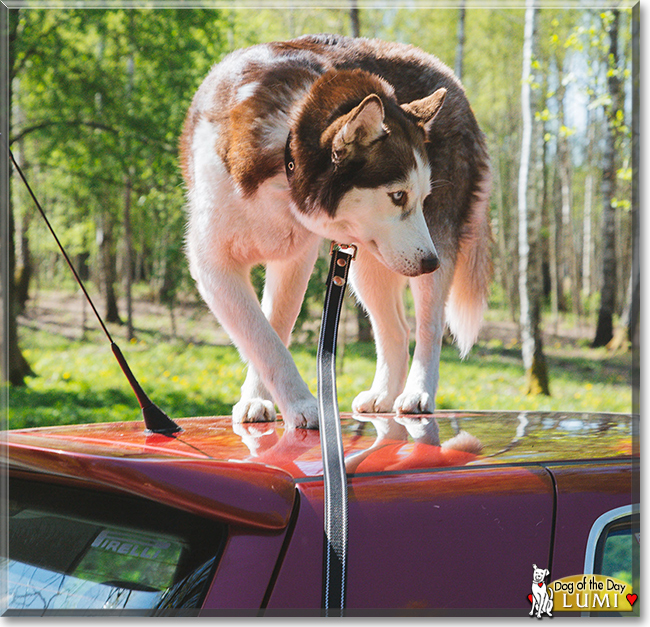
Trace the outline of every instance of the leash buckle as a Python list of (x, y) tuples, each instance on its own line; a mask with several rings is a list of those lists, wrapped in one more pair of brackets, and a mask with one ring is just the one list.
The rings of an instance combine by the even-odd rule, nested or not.
[(342, 244), (332, 241), (330, 245), (330, 255), (332, 255), (336, 249), (351, 255), (352, 260), (356, 259), (357, 251), (357, 246), (353, 244)]

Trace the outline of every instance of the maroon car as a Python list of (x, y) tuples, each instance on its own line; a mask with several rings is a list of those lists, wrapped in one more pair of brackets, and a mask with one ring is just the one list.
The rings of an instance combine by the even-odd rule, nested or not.
[[(183, 431), (173, 436), (146, 435), (138, 422), (28, 429), (3, 433), (9, 488), (9, 550), (1, 560), (7, 577), (6, 615), (89, 614), (120, 610), (120, 615), (139, 614), (320, 616), (323, 551), (323, 482), (319, 431), (284, 431), (281, 422), (232, 426), (229, 417), (179, 419)], [(461, 616), (528, 616), (533, 564), (549, 570), (549, 581), (584, 573), (601, 573), (628, 582), (636, 593), (639, 579), (639, 488), (638, 417), (614, 414), (482, 413), (438, 412), (434, 415), (397, 418), (388, 415), (342, 416), (343, 440), (348, 477), (349, 515), (346, 615), (354, 616), (438, 615)]]

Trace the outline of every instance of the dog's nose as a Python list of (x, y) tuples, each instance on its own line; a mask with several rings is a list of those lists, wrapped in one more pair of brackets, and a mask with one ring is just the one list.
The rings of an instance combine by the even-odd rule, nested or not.
[(423, 274), (430, 273), (434, 272), (440, 266), (440, 262), (438, 256), (433, 256), (423, 259), (421, 262), (421, 270)]

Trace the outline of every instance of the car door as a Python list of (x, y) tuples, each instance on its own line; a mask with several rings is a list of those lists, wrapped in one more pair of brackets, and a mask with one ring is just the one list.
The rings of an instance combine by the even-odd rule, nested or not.
[[(533, 564), (544, 565), (549, 561), (553, 523), (554, 499), (552, 480), (547, 470), (537, 466), (499, 466), (396, 472), (365, 473), (349, 479), (349, 533), (348, 546), (347, 615), (431, 614), (433, 610), (445, 614), (468, 615), (522, 615), (531, 608), (527, 601)], [(323, 482), (310, 480), (300, 484), (300, 509), (293, 535), (267, 606), (270, 613), (291, 608), (316, 611), (321, 607), (321, 585), (323, 510)]]
[[(594, 462), (582, 464), (561, 464), (549, 467), (557, 486), (557, 516), (553, 558), (553, 569), (552, 576), (554, 580), (578, 574), (599, 574), (611, 576), (630, 584), (636, 592), (639, 587), (640, 555), (639, 510), (639, 471), (638, 462), (620, 461)], [(634, 603), (633, 614), (639, 615), (639, 603)]]

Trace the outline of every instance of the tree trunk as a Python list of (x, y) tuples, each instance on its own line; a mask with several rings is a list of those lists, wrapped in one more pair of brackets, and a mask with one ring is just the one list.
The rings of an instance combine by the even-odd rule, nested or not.
[[(15, 240), (17, 235), (20, 242), (20, 253), (14, 278), (16, 286), (16, 299), (17, 313), (22, 314), (25, 310), (29, 295), (30, 282), (33, 275), (33, 265), (31, 255), (29, 238), (27, 234), (32, 215), (33, 215), (31, 208), (24, 208), (19, 233), (14, 235)], [(17, 142), (17, 152), (16, 157), (20, 166), (23, 171), (27, 171), (27, 164), (25, 159), (24, 142), (22, 139)], [(25, 122), (24, 117), (18, 107), (14, 107), (14, 112), (19, 125), (24, 126)], [(13, 82), (19, 86), (19, 80)]]
[(564, 257), (562, 213), (561, 189), (559, 167), (558, 161), (556, 158), (553, 179), (552, 193), (553, 203), (553, 208), (551, 217), (551, 232), (553, 251), (553, 262), (551, 282), (552, 284), (552, 295), (551, 304), (556, 331), (559, 323), (560, 313), (567, 312), (567, 304), (563, 284), (564, 273), (563, 268), (565, 266)]
[[(14, 281), (15, 265), (14, 226), (13, 213), (10, 208), (8, 215), (7, 237), (2, 247), (7, 246), (8, 252), (6, 263), (6, 269), (3, 268), (3, 279), (2, 294), (7, 296), (3, 313), (4, 323), (4, 342), (8, 349), (3, 352), (3, 380), (15, 386), (23, 386), (25, 377), (34, 374), (19, 348), (18, 339), (18, 327), (17, 314), (18, 306)], [(3, 172), (9, 172), (7, 167)]]
[(632, 94), (632, 229), (633, 236), (632, 249), (632, 258), (633, 290), (629, 334), (632, 345), (632, 366), (631, 370), (632, 388), (632, 411), (636, 414), (640, 414), (640, 239), (639, 220), (640, 202), (639, 171), (640, 156), (640, 5), (636, 4), (632, 10), (632, 81), (633, 85)]
[[(616, 209), (613, 202), (616, 192), (616, 129), (614, 125), (616, 114), (621, 106), (621, 85), (616, 72), (612, 72), (608, 79), (608, 86), (611, 99), (611, 106), (607, 112), (609, 121), (606, 138), (601, 189), (603, 200), (602, 246), (602, 271), (601, 298), (596, 331), (592, 347), (606, 346), (613, 339), (613, 318), (616, 302), (616, 278), (617, 274), (616, 253)], [(610, 40), (609, 57), (610, 67), (618, 67), (618, 36), (619, 10), (613, 10), (614, 18), (610, 27)]]
[[(633, 303), (635, 300), (634, 290), (635, 290), (634, 280), (635, 278), (633, 272), (629, 278), (624, 310), (621, 317), (620, 323), (614, 332), (612, 339), (608, 342), (607, 347), (610, 350), (615, 351), (623, 348), (627, 348), (627, 342), (631, 339), (631, 335), (630, 331), (633, 327)], [(637, 291), (640, 286), (637, 285)]]
[(357, 4), (357, 0), (350, 0), (350, 14), (352, 37), (360, 37), (360, 28), (359, 9)]
[(560, 289), (558, 255), (558, 240), (559, 236), (558, 232), (557, 205), (555, 201), (555, 177), (551, 190), (551, 209), (549, 212), (549, 258), (550, 283), (550, 300), (552, 319), (555, 330), (557, 333), (559, 322), (560, 300)]
[(593, 195), (593, 176), (590, 172), (586, 177), (585, 184), (584, 213), (583, 218), (583, 234), (582, 269), (582, 291), (583, 299), (588, 300), (591, 293), (591, 258), (592, 236), (592, 217)]
[(129, 173), (125, 178), (124, 221), (124, 260), (125, 290), (127, 313), (127, 332), (126, 338), (129, 342), (134, 337), (133, 324), (132, 289), (132, 265), (133, 251), (132, 240), (131, 217), (131, 207), (132, 185), (131, 176)]
[[(593, 244), (592, 229), (593, 198), (594, 178), (590, 164), (585, 181), (585, 188), (583, 218), (582, 240), (582, 268), (581, 291), (582, 298), (586, 305), (586, 315), (592, 314), (589, 308), (590, 297), (592, 288), (592, 248)], [(588, 134), (587, 165), (592, 163), (593, 159), (595, 130), (591, 115), (588, 114)]]
[(116, 257), (113, 242), (113, 218), (106, 209), (100, 219), (101, 223), (98, 233), (101, 275), (101, 283), (104, 294), (105, 308), (105, 321), (122, 324), (119, 314), (115, 290), (116, 274)]
[(507, 229), (504, 195), (504, 189), (502, 184), (501, 167), (501, 152), (494, 157), (495, 191), (495, 197), (497, 205), (497, 217), (498, 221), (497, 234), (497, 240), (500, 262), (498, 267), (505, 299), (507, 301), (512, 321), (515, 322), (517, 319), (516, 304), (514, 294), (516, 289), (513, 285), (512, 271), (507, 261), (510, 257), (507, 241), (506, 227)]
[[(133, 247), (131, 221), (132, 186), (134, 173), (134, 168), (128, 166), (128, 171), (125, 175), (124, 180), (125, 191), (124, 196), (124, 260), (125, 292), (127, 312), (127, 328), (126, 335), (128, 342), (134, 338), (133, 321), (132, 291), (133, 263)], [(127, 62), (126, 72), (127, 76), (126, 97), (128, 104), (129, 115), (133, 114), (132, 96), (134, 81), (135, 60), (133, 50), (134, 44), (131, 39), (129, 46), (131, 50)], [(129, 15), (130, 31), (132, 36), (135, 28), (134, 19), (135, 12), (131, 11)]]
[[(549, 169), (547, 161), (548, 153), (548, 144), (546, 122), (542, 120), (540, 129), (541, 137), (540, 175), (541, 199), (539, 222), (540, 229), (539, 234), (540, 241), (539, 246), (539, 251), (541, 267), (541, 288), (540, 299), (545, 303), (549, 297), (551, 292), (550, 264), (549, 251), (549, 235), (550, 231), (549, 224)], [(548, 86), (546, 78), (542, 87), (544, 95), (548, 92)], [(546, 99), (543, 95), (542, 102), (542, 106), (546, 106)]]
[[(559, 247), (558, 252), (560, 256), (560, 275), (561, 279), (559, 288), (563, 295), (562, 298), (570, 297), (572, 311), (580, 315), (580, 306), (577, 262), (574, 232), (573, 201), (572, 182), (573, 176), (571, 154), (567, 133), (561, 130), (558, 139), (557, 157), (561, 203), (561, 219)], [(564, 102), (566, 94), (566, 90), (563, 86), (558, 92), (559, 111), (558, 116), (562, 128), (566, 128), (565, 124), (565, 109)]]
[[(357, 315), (357, 341), (362, 342), (368, 342), (372, 341), (372, 334), (370, 322), (363, 307), (358, 303), (356, 303)], [(359, 10), (357, 0), (350, 0), (350, 11), (351, 31), (353, 37), (360, 37), (360, 27)]]
[[(562, 288), (563, 293), (571, 298), (571, 309), (577, 316), (581, 315), (577, 261), (577, 257), (574, 232), (574, 221), (572, 203), (573, 194), (571, 184), (573, 176), (568, 137), (559, 137), (558, 144), (558, 156), (560, 177), (562, 216), (562, 239), (561, 243), (563, 264), (562, 273), (565, 284)], [(562, 106), (562, 115), (564, 115), (564, 107)]]
[(541, 212), (533, 207), (529, 210), (527, 201), (532, 131), (532, 121), (530, 97), (530, 80), (534, 31), (535, 9), (534, 0), (527, 0), (526, 4), (521, 96), (523, 125), (522, 134), (522, 145), (518, 187), (519, 243), (519, 282), (522, 342), (522, 355), (526, 376), (526, 394), (550, 394), (548, 378), (540, 328), (541, 267), (539, 251), (539, 237)]
[(462, 81), (464, 60), (465, 28), (465, 0), (461, 0), (459, 8), (459, 15), (457, 31), (457, 40), (455, 60), (455, 73), (459, 80)]
[(20, 236), (21, 245), (20, 250), (20, 258), (21, 262), (15, 274), (17, 308), (18, 313), (23, 313), (29, 298), (29, 290), (31, 279), (33, 275), (33, 266), (30, 248), (29, 238), (27, 233), (30, 217), (27, 211), (23, 217)]
[[(2, 313), (2, 380), (16, 386), (24, 386), (26, 376), (33, 374), (19, 347), (18, 340), (17, 302), (14, 278), (15, 272), (15, 250), (14, 235), (15, 231), (11, 198), (11, 187), (9, 181), (10, 161), (4, 145), (0, 145), (0, 190), (7, 190), (0, 193), (0, 235), (3, 239), (0, 243), (0, 284), (3, 304)], [(0, 8), (0, 36), (5, 37), (8, 33), (9, 47), (0, 46), (0, 62), (3, 67), (9, 67), (10, 62), (16, 58), (10, 50), (14, 44), (17, 30), (19, 10), (9, 11), (3, 4)], [(0, 81), (0, 131), (3, 143), (8, 141), (11, 111), (11, 79)], [(9, 52), (9, 58), (4, 57)]]

